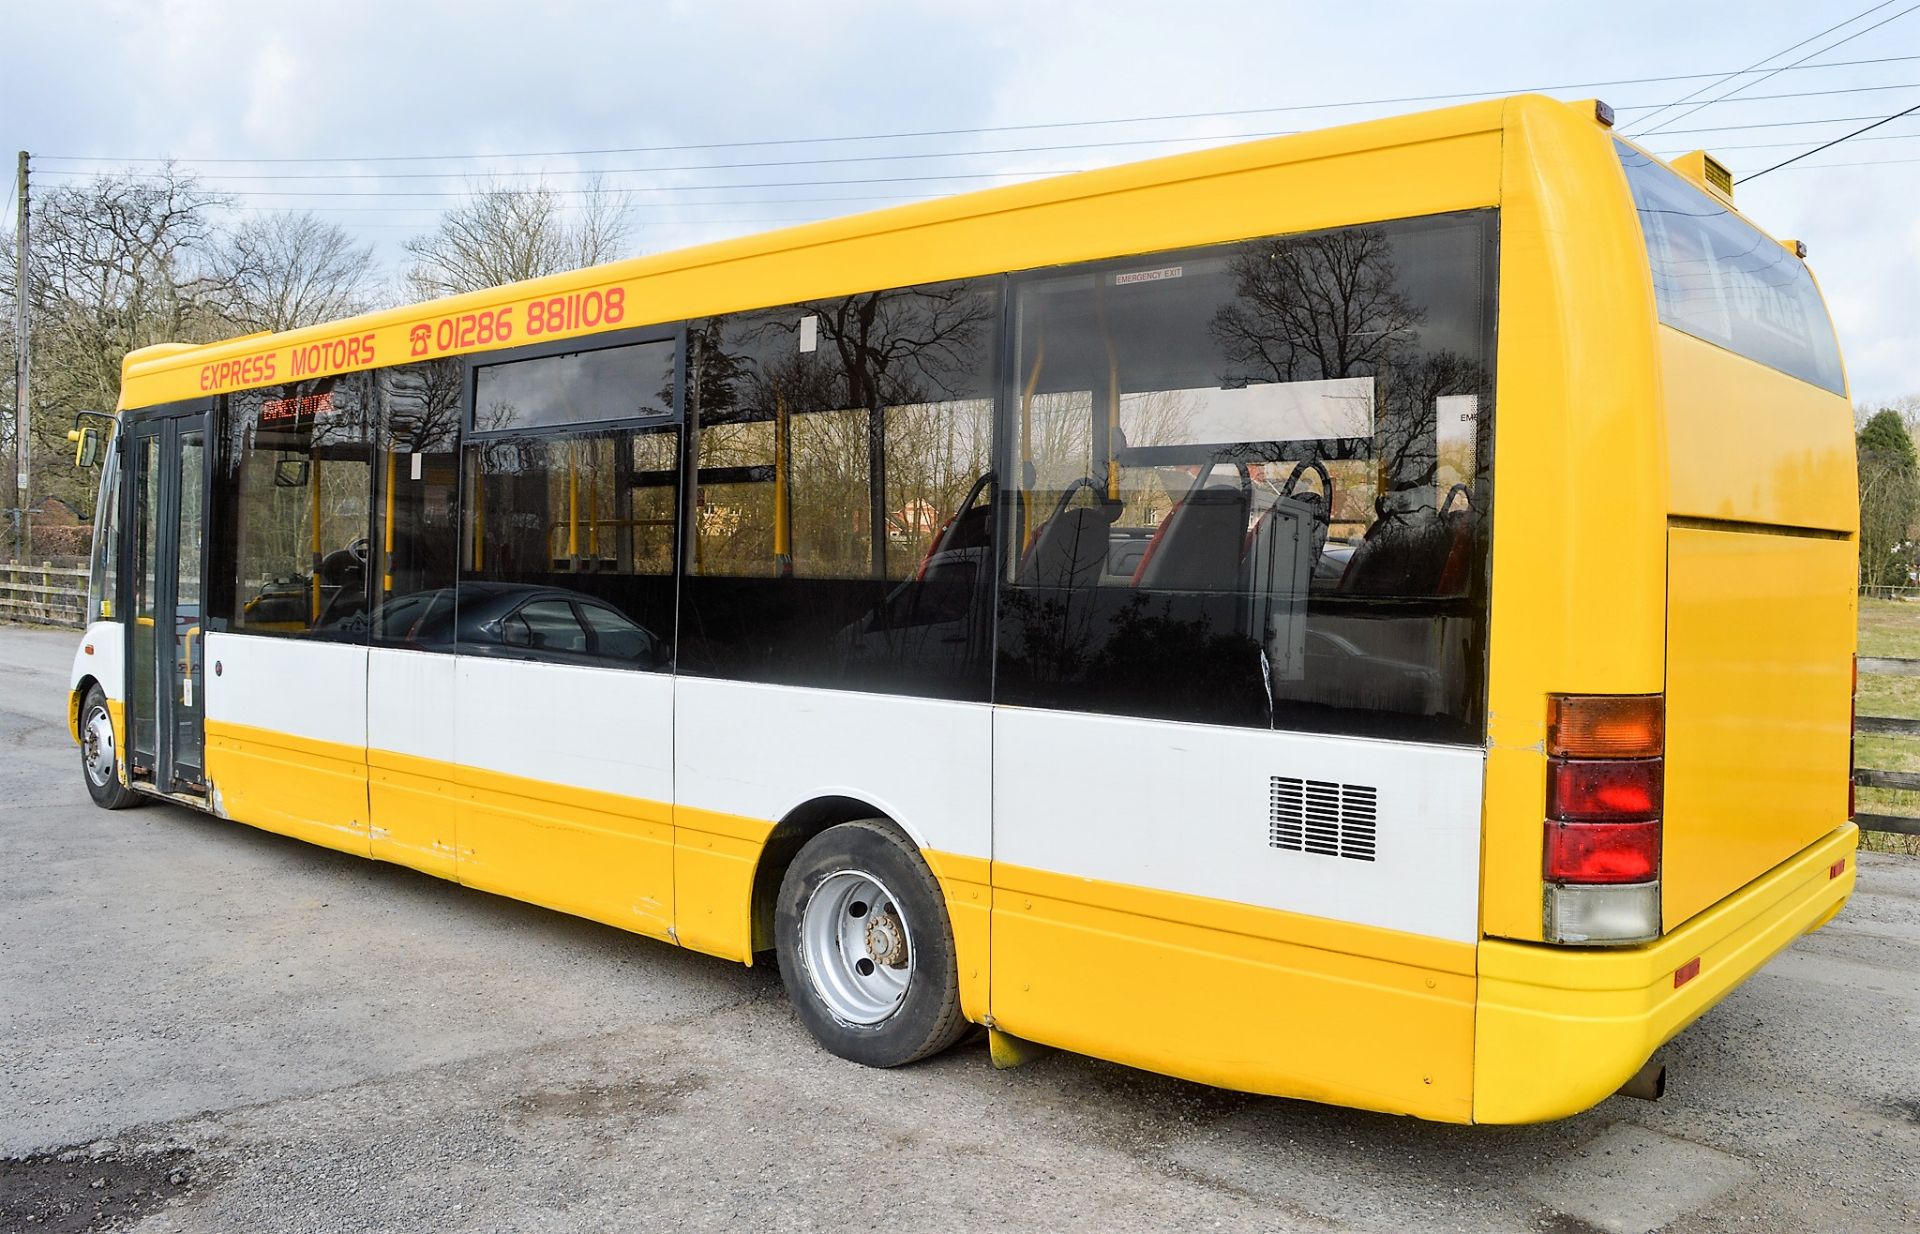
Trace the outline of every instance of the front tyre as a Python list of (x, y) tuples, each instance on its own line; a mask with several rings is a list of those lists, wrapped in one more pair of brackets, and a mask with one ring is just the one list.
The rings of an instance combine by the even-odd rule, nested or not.
[(829, 828), (804, 845), (785, 874), (776, 903), (775, 932), (781, 976), (799, 1017), (820, 1044), (841, 1058), (875, 1067), (894, 1067), (917, 1061), (952, 1046), (968, 1028), (959, 1008), (956, 955), (944, 899), (934, 876), (913, 846), (883, 820), (858, 820)]
[(83, 778), (94, 804), (113, 811), (140, 803), (140, 795), (120, 783), (114, 731), (104, 694), (98, 686), (92, 686), (83, 701), (80, 719), (81, 751)]

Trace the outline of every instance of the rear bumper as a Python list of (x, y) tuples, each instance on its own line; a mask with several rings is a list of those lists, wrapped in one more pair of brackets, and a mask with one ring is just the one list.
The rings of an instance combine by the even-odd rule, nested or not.
[[(1629, 949), (1587, 950), (1487, 939), (1479, 944), (1474, 1073), (1474, 1120), (1487, 1123), (1533, 1123), (1579, 1113), (1615, 1092), (1664, 1043), (1690, 1024), (1786, 945), (1835, 916), (1855, 887), (1857, 828), (1848, 823), (1652, 944)], [(1698, 975), (1675, 989), (1674, 972), (1697, 957)], [(1839, 877), (1830, 872), (1839, 861), (1846, 863)]]

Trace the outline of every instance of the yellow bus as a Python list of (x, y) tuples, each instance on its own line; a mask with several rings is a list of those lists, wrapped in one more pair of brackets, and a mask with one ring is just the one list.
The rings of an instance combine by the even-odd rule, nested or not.
[(1665, 164), (1615, 134), (1605, 106), (1522, 96), (1079, 174), (663, 254), (290, 332), (130, 355), (102, 484), (92, 617), (73, 671), (71, 717), (90, 793), (109, 809), (156, 797), (751, 965), (776, 958), (800, 1020), (829, 1051), (872, 1066), (912, 1063), (983, 1027), (1002, 1062), (1048, 1045), (1214, 1085), (1465, 1123), (1552, 1120), (1648, 1079), (1651, 1054), (1785, 945), (1835, 916), (1853, 887), (1849, 754), (1856, 531), (1851, 413), (1833, 330), (1798, 245), (1769, 238), (1736, 212), (1726, 172), (1703, 153)]

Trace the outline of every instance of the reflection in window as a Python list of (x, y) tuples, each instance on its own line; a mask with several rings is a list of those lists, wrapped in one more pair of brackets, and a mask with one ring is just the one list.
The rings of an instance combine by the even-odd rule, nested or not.
[(367, 376), (358, 374), (239, 392), (229, 397), (222, 485), (230, 517), (223, 519), (215, 549), (219, 586), (232, 589), (224, 604), (234, 631), (261, 634), (310, 634), (358, 639), (365, 635), (369, 605), (370, 507), (373, 446)]
[(478, 366), (476, 374), (474, 429), (485, 432), (618, 421), (672, 414), (675, 350), (673, 341), (665, 340)]
[(1021, 283), (1015, 305), (1019, 398), (1006, 466), (1004, 566), (997, 701), (1246, 725), (1478, 740), (1490, 448), (1492, 212), (1350, 228), (1048, 272)]
[(462, 653), (501, 654), (506, 649), (590, 660), (605, 666), (654, 669), (666, 666), (674, 620), (674, 570), (678, 493), (678, 427), (608, 430), (562, 436), (491, 438), (466, 445), (465, 527), (460, 542), (460, 580), (454, 636)]
[(1659, 316), (1669, 326), (1836, 393), (1844, 393), (1844, 381), (1833, 327), (1806, 265), (1708, 194), (1625, 143), (1616, 143), (1640, 220), (1651, 268)]
[(988, 641), (983, 598), (989, 541), (994, 344), (999, 284), (976, 281), (869, 293), (696, 323), (689, 342), (690, 414), (696, 426), (697, 477), (682, 618), (681, 668), (720, 676), (961, 697), (985, 697)]
[(104, 459), (99, 501), (95, 511), (95, 528), (91, 565), (87, 621), (114, 621), (118, 608), (118, 540), (120, 489), (119, 460), (122, 446), (118, 441), (109, 441)]
[[(376, 510), (372, 576), (376, 580), (374, 641), (415, 648), (443, 644), (451, 640), (451, 623), (436, 619), (435, 597), (453, 586), (459, 539), (458, 510), (458, 463), (459, 419), (464, 406), (462, 366), (458, 360), (441, 360), (377, 370), (374, 376), (379, 435), (379, 504)], [(450, 616), (451, 597), (444, 595)]]

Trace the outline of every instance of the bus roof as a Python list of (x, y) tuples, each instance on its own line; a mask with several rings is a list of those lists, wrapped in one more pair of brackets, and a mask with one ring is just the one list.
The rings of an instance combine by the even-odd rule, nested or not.
[[(131, 352), (123, 363), (123, 409), (418, 360), (577, 338), (600, 332), (786, 303), (792, 296), (693, 294), (687, 276), (776, 254), (800, 255), (857, 242), (862, 260), (800, 262), (811, 270), (803, 296), (815, 298), (1086, 259), (1084, 237), (1061, 235), (1060, 254), (1033, 261), (1032, 244), (1011, 267), (999, 252), (999, 241), (1013, 234), (993, 223), (1040, 208), (1125, 194), (1136, 189), (1203, 181), (1242, 172), (1491, 133), (1544, 111), (1563, 123), (1571, 110), (1593, 104), (1569, 104), (1537, 95), (1522, 95), (1229, 145), (856, 214), (601, 265), (273, 334), (255, 334), (203, 345), (166, 343)], [(956, 224), (968, 225), (968, 245), (888, 243), (903, 234)], [(634, 283), (661, 284), (661, 297), (630, 305)], [(532, 330), (529, 309), (545, 324), (551, 302), (563, 327)], [(1326, 225), (1371, 220), (1341, 215), (1332, 199)], [(1442, 207), (1496, 204), (1492, 197)], [(594, 294), (605, 293), (595, 320)], [(619, 313), (607, 303), (617, 293)]]

